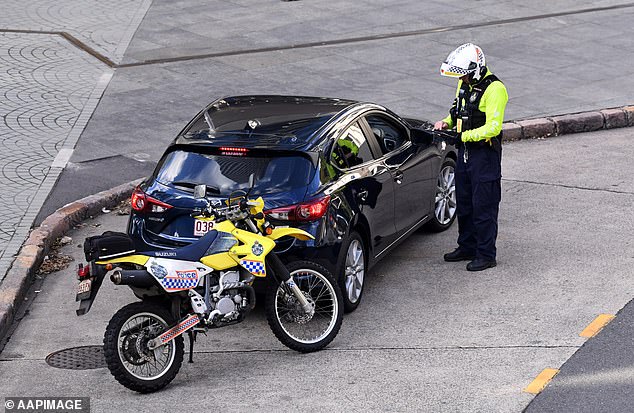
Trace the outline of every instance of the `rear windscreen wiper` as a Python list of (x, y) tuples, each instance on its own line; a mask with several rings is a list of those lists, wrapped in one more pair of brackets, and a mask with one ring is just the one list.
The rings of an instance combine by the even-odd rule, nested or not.
[[(177, 186), (189, 188), (193, 189), (194, 188), (200, 184), (186, 181), (177, 181), (172, 183), (173, 186)], [(207, 185), (206, 184), (207, 193), (221, 194), (219, 193), (221, 193), (219, 188), (213, 186)]]

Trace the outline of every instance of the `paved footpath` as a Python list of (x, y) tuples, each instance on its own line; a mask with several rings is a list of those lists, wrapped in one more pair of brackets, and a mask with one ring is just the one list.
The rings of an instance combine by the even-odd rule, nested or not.
[(36, 217), (58, 178), (111, 78), (113, 70), (90, 54), (70, 43), (63, 33), (71, 36), (90, 48), (116, 61), (120, 61), (137, 26), (149, 6), (149, 2), (122, 0), (111, 2), (85, 1), (14, 1), (4, 0), (0, 17), (0, 111), (3, 120), (0, 124), (0, 183), (3, 189), (0, 195), (3, 219), (0, 223), (0, 283), (27, 236)]

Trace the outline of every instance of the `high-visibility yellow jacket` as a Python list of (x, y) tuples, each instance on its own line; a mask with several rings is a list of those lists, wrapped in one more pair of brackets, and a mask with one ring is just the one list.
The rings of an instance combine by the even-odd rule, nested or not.
[[(482, 112), (486, 114), (486, 121), (484, 125), (473, 129), (461, 131), (461, 138), (463, 142), (471, 142), (491, 139), (501, 133), (505, 110), (508, 99), (508, 94), (505, 86), (501, 81), (497, 80), (491, 83), (485, 90), (479, 102), (478, 109)], [(449, 116), (442, 120), (449, 125), (449, 128), (456, 126), (450, 114)], [(459, 92), (463, 83), (459, 80), (456, 95), (456, 100), (454, 103), (455, 106), (459, 97)], [(486, 74), (483, 79), (493, 74), (488, 69)], [(473, 89), (473, 85), (469, 85), (469, 91)], [(467, 102), (462, 102), (463, 108)]]

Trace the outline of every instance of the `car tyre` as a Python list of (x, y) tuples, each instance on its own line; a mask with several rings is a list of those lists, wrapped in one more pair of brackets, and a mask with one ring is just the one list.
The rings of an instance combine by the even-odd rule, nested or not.
[(366, 276), (367, 257), (366, 250), (362, 237), (356, 231), (352, 231), (342, 246), (341, 250), (343, 255), (338, 273), (339, 285), (343, 295), (344, 311), (347, 313), (353, 312), (358, 306), (362, 298)]
[(426, 222), (425, 229), (434, 232), (441, 232), (447, 230), (453, 223), (456, 217), (456, 204), (455, 181), (455, 176), (456, 162), (451, 158), (446, 158), (441, 167), (438, 174), (434, 204), (434, 212), (430, 221)]

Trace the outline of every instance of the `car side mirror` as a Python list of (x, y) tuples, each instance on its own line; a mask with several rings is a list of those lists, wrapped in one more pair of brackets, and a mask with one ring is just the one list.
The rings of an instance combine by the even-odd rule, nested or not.
[(414, 145), (423, 146), (428, 146), (432, 144), (434, 140), (434, 135), (432, 130), (420, 129), (415, 128), (411, 130), (411, 140)]
[(206, 196), (207, 190), (207, 186), (204, 184), (199, 184), (194, 187), (194, 198), (197, 199), (204, 199)]

